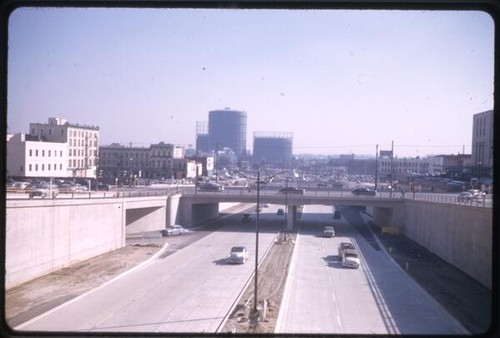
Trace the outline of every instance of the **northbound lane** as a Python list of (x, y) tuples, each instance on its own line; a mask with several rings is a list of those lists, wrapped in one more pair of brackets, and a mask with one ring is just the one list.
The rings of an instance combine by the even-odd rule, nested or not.
[[(469, 333), (419, 286), (390, 258), (386, 252), (369, 242), (343, 218), (339, 220), (332, 220), (332, 207), (322, 206), (306, 206), (302, 218), (297, 241), (277, 326), (276, 333), (367, 334), (463, 334)], [(356, 245), (361, 256), (361, 267), (357, 269), (343, 268), (337, 254), (337, 247), (340, 241), (350, 240)], [(337, 237), (325, 238), (321, 237), (323, 226), (334, 223)], [(363, 221), (359, 215), (359, 221)]]

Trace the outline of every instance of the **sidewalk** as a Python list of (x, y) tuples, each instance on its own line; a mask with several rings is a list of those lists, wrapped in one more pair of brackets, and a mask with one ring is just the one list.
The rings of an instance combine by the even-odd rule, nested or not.
[(127, 246), (76, 264), (25, 283), (5, 291), (5, 315), (7, 324), (13, 328), (37, 316), (101, 285), (147, 260), (162, 249), (161, 245), (150, 244), (144, 245), (139, 241), (127, 238)]

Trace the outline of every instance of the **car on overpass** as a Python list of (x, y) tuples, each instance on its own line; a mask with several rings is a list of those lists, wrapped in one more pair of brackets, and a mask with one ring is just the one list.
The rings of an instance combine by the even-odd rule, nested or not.
[(228, 259), (228, 263), (234, 263), (243, 264), (248, 258), (248, 252), (245, 246), (234, 246), (236, 247), (232, 247), (230, 252), (227, 258)]
[(461, 192), (457, 197), (457, 201), (460, 202), (471, 202), (474, 200), (474, 196), (471, 192), (467, 191), (463, 192)]
[(306, 190), (298, 188), (292, 187), (285, 187), (287, 188), (282, 188), (279, 192), (279, 193), (284, 194), (296, 194), (303, 195), (305, 191)]
[(352, 191), (352, 193), (353, 195), (358, 196), (362, 195), (369, 196), (376, 196), (376, 192), (377, 193), (375, 190), (371, 190), (367, 188), (357, 188)]

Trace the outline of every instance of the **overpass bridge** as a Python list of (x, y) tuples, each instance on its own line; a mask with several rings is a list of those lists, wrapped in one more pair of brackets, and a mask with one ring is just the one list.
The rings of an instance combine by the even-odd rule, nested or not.
[(393, 217), (402, 211), (405, 199), (401, 197), (392, 197), (388, 194), (384, 195), (370, 196), (354, 196), (352, 193), (343, 191), (320, 191), (306, 192), (303, 194), (284, 194), (274, 190), (261, 190), (258, 195), (256, 191), (249, 192), (242, 190), (227, 190), (218, 192), (201, 192), (201, 191), (184, 194), (180, 197), (179, 209), (179, 213), (176, 219), (177, 223), (186, 224), (196, 224), (199, 222), (198, 215), (203, 215), (212, 211), (218, 210), (218, 203), (257, 203), (257, 198), (259, 201), (259, 205), (267, 204), (272, 204), (283, 205), (288, 211), (287, 224), (287, 228), (291, 230), (296, 219), (296, 213), (297, 207), (305, 205), (328, 205), (333, 206), (338, 205), (361, 206), (369, 207), (377, 221), (388, 226), (397, 226), (398, 219)]

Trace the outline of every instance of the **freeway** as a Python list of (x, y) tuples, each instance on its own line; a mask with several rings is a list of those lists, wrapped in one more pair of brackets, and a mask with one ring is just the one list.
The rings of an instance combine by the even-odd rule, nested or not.
[[(306, 206), (303, 214), (276, 329), (276, 333), (353, 334), (464, 334), (469, 333), (402, 270), (376, 242), (369, 232), (357, 231), (363, 220), (360, 215), (347, 215), (356, 227), (351, 226), (344, 217), (340, 220), (332, 220), (332, 207), (322, 206)], [(340, 241), (352, 241), (358, 249), (361, 257), (361, 267), (357, 269), (343, 268), (341, 262), (337, 256), (337, 247)], [(336, 237), (330, 238), (322, 237), (323, 225), (335, 225)], [(343, 209), (343, 216), (348, 214), (349, 210)]]
[[(136, 270), (127, 273), (112, 281), (17, 327), (16, 330), (31, 331), (112, 332), (215, 332), (222, 323), (243, 289), (252, 276), (255, 256), (255, 222), (242, 223), (238, 214), (217, 221), (217, 231), (207, 232), (201, 236), (196, 229), (189, 233), (173, 238), (167, 238), (169, 249)], [(275, 211), (270, 208), (261, 213), (261, 227), (259, 253), (261, 259), (283, 225), (282, 217), (276, 216)], [(244, 245), (249, 249), (249, 259), (244, 265), (229, 265), (224, 263), (231, 246)]]

